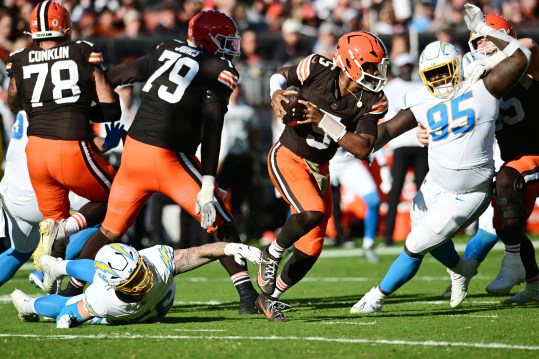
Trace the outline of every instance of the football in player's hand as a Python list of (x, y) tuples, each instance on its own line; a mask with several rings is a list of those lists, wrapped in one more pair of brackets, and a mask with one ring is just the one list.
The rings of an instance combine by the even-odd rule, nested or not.
[(305, 105), (299, 102), (299, 100), (307, 101), (303, 97), (298, 94), (290, 94), (286, 96), (289, 102), (281, 101), (283, 108), (287, 114), (281, 118), (284, 125), (291, 126), (296, 126), (298, 121), (304, 120), (304, 114), (306, 109), (307, 109)]

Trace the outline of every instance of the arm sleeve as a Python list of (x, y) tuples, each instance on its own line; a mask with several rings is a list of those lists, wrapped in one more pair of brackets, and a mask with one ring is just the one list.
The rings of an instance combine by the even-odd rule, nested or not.
[(151, 54), (150, 55), (146, 55), (130, 62), (123, 64), (117, 65), (111, 68), (106, 70), (106, 75), (113, 88), (122, 85), (131, 84), (137, 82), (142, 82), (147, 80), (149, 75), (148, 65), (150, 60)]

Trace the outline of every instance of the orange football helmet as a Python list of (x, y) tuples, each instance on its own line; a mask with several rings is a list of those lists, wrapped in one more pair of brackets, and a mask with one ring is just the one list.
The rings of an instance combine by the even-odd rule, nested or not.
[(188, 37), (187, 39), (189, 46), (202, 49), (213, 54), (223, 57), (233, 62), (237, 61), (240, 55), (240, 38), (237, 26), (234, 20), (224, 13), (214, 10), (208, 10), (199, 13), (190, 20), (188, 28)]
[[(516, 31), (511, 21), (504, 17), (500, 15), (496, 14), (487, 14), (485, 17), (485, 21), (488, 26), (492, 28), (503, 32), (509, 35), (514, 38), (517, 38)], [(477, 43), (480, 38), (484, 38), (480, 34), (473, 32), (470, 33), (470, 38), (468, 42), (470, 50), (474, 52), (478, 51), (477, 47)], [(497, 46), (493, 45), (481, 49), (480, 51), (486, 54), (488, 53), (492, 53), (491, 49), (497, 49)]]
[(70, 36), (71, 24), (70, 16), (67, 10), (60, 4), (54, 1), (43, 1), (34, 8), (31, 14), (30, 23), (31, 35), (33, 40), (40, 40), (54, 38), (64, 38), (68, 40)]
[[(338, 41), (334, 57), (334, 61), (349, 78), (359, 84), (367, 90), (374, 92), (379, 92), (383, 87), (387, 81), (387, 68), (389, 63), (388, 52), (383, 42), (376, 36), (371, 33), (365, 31), (349, 32), (342, 36)], [(366, 70), (369, 68), (376, 69), (376, 71)]]

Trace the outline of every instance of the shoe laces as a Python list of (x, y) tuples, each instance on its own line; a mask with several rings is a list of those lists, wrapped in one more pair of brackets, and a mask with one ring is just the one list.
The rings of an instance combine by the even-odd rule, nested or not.
[(265, 264), (266, 264), (265, 271), (265, 276), (274, 277), (278, 268), (278, 261), (271, 259), (272, 258), (268, 258), (264, 260), (261, 261)]
[(284, 315), (280, 307), (280, 302), (276, 301), (270, 300), (270, 303), (269, 308), (273, 318), (278, 319), (284, 319)]

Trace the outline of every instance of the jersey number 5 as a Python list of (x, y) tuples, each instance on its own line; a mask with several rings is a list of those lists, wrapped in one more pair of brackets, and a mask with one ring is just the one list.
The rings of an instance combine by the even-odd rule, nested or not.
[(427, 119), (431, 132), (432, 140), (437, 141), (442, 140), (448, 137), (450, 131), (454, 134), (458, 134), (470, 132), (475, 126), (475, 111), (471, 108), (464, 107), (463, 105), (465, 101), (472, 98), (473, 96), (472, 92), (467, 92), (447, 102), (443, 102), (431, 108), (427, 112)]
[[(53, 63), (50, 69), (50, 77), (51, 81), (54, 86), (52, 92), (52, 99), (58, 104), (71, 103), (75, 102), (79, 99), (81, 91), (77, 83), (79, 79), (78, 68), (76, 62), (72, 60), (63, 60)], [(49, 64), (44, 63), (29, 65), (23, 67), (23, 75), (24, 79), (30, 79), (32, 75), (37, 74), (37, 78), (33, 90), (31, 100), (32, 107), (39, 107), (43, 106), (42, 95), (44, 89), (47, 76), (49, 72)], [(63, 97), (63, 91), (70, 90), (72, 96)], [(67, 70), (67, 78), (62, 79), (61, 72)]]
[(179, 54), (168, 50), (165, 50), (158, 60), (160, 61), (164, 61), (163, 65), (156, 70), (150, 77), (142, 89), (145, 92), (149, 92), (153, 85), (154, 81), (162, 75), (174, 65), (168, 76), (169, 81), (176, 85), (176, 89), (172, 92), (169, 92), (169, 87), (164, 85), (159, 86), (157, 94), (163, 100), (173, 104), (178, 103), (183, 96), (186, 89), (198, 72), (199, 68), (199, 64), (194, 60), (187, 57), (183, 57)]

